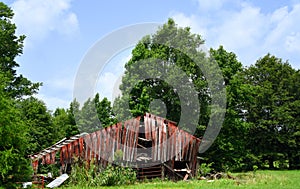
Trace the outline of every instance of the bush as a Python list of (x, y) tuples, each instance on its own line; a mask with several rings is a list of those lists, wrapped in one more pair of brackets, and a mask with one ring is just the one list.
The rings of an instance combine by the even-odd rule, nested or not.
[(136, 179), (136, 173), (132, 168), (116, 166), (110, 164), (104, 169), (103, 169), (95, 164), (94, 162), (90, 162), (90, 165), (86, 162), (81, 162), (77, 161), (72, 167), (72, 170), (69, 179), (69, 185), (76, 186), (82, 186), (80, 187), (89, 186), (107, 186), (120, 185), (131, 184), (135, 183)]
[(212, 168), (213, 163), (207, 163), (209, 164), (205, 163), (204, 163), (200, 164), (200, 165), (198, 169), (198, 174), (199, 178), (201, 176), (206, 176), (211, 173), (213, 169)]
[(118, 166), (108, 165), (108, 167), (97, 176), (94, 180), (96, 181), (96, 185), (94, 186), (107, 186), (120, 185), (131, 184), (135, 183), (136, 179), (136, 173), (133, 169), (126, 167), (122, 167)]

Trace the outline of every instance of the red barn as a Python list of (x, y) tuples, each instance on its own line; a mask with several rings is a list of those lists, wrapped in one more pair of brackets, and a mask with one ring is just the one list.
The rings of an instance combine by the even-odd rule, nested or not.
[(201, 140), (185, 131), (178, 128), (175, 122), (167, 120), (158, 116), (147, 113), (142, 117), (138, 117), (105, 128), (89, 134), (83, 134), (74, 136), (69, 139), (64, 139), (50, 147), (30, 156), (35, 172), (39, 163), (46, 164), (52, 164), (56, 163), (56, 153), (60, 153), (59, 161), (64, 171), (72, 162), (75, 155), (87, 161), (93, 161), (102, 166), (106, 167), (108, 163), (112, 163), (133, 166), (137, 171), (138, 179), (160, 177), (166, 177), (176, 179), (186, 179), (188, 176), (193, 177), (197, 174), (197, 155)]

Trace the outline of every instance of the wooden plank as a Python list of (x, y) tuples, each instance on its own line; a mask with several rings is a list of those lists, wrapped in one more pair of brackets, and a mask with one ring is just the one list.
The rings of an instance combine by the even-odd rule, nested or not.
[(121, 138), (122, 124), (121, 123), (117, 123), (116, 128), (116, 143), (117, 147), (116, 145), (116, 150), (120, 150), (121, 144)]
[(140, 118), (137, 119), (136, 134), (135, 139), (136, 143), (135, 150), (135, 156), (134, 158), (136, 161), (137, 157), (137, 150), (138, 138), (140, 130)]
[(116, 125), (113, 125), (112, 128), (112, 134), (111, 138), (112, 146), (112, 153), (111, 158), (112, 156), (112, 161), (114, 161), (114, 159), (116, 148)]
[(147, 148), (138, 143), (137, 146), (138, 146), (144, 149), (148, 149)]
[(151, 131), (152, 135), (151, 133), (152, 141), (152, 161), (156, 161), (156, 149), (155, 151), (156, 147), (156, 134), (155, 121), (154, 116), (151, 116), (150, 120), (151, 122)]
[(151, 119), (149, 114), (148, 116), (148, 122), (149, 136), (149, 140), (153, 139), (152, 138), (152, 133), (153, 135), (152, 131), (153, 127), (152, 129), (152, 117)]
[(161, 133), (160, 142), (160, 147), (161, 149), (160, 154), (160, 158), (161, 162), (164, 162), (164, 150), (163, 146), (164, 140), (164, 126), (163, 128), (164, 124), (164, 119), (161, 118), (160, 121), (160, 135)]
[(157, 161), (161, 161), (161, 149), (162, 151), (161, 146), (161, 141), (162, 137), (161, 128), (161, 118), (159, 117), (157, 117), (157, 128), (158, 138), (157, 149), (157, 153), (156, 151), (157, 155)]
[(127, 122), (126, 120), (127, 135), (125, 141), (126, 139), (126, 145), (125, 158), (126, 156), (125, 160), (128, 161), (129, 161), (130, 145), (131, 133), (132, 131), (130, 126), (131, 126), (130, 120), (128, 120)]
[(84, 152), (84, 138), (82, 137), (80, 138), (79, 139), (79, 150), (80, 156), (83, 156)]
[(175, 133), (175, 161), (178, 161), (178, 130), (176, 127), (175, 131), (174, 135)]
[(91, 158), (92, 159), (94, 160), (96, 156), (96, 143), (97, 145), (96, 139), (97, 141), (96, 137), (96, 133), (94, 132), (92, 133), (91, 134), (91, 140), (92, 148), (91, 146), (92, 151)]
[(122, 149), (123, 153), (123, 160), (125, 160), (126, 154), (126, 140), (125, 140), (127, 136), (126, 121), (124, 122), (124, 126), (122, 134), (122, 139), (123, 151)]
[(185, 153), (184, 160), (186, 161), (188, 158), (189, 146), (190, 138), (188, 133), (185, 133), (186, 142), (185, 145)]
[(111, 127), (107, 127), (107, 159), (105, 159), (111, 161), (112, 157), (111, 158), (112, 154), (112, 142), (111, 137), (112, 139), (111, 132), (112, 134), (112, 129)]
[(145, 139), (149, 140), (150, 138), (149, 131), (150, 133), (149, 123), (148, 119), (149, 119), (148, 113), (146, 113), (144, 117), (144, 121), (145, 135)]
[(130, 156), (129, 153), (130, 155), (130, 143), (132, 131), (131, 126), (131, 122), (129, 119), (127, 122), (127, 135), (125, 141), (126, 139), (126, 161), (130, 161), (130, 157), (129, 159)]
[(98, 130), (96, 133), (97, 142), (96, 143), (96, 147), (95, 151), (96, 149), (96, 155), (97, 153), (96, 157), (98, 162), (100, 161), (101, 155), (101, 149), (100, 145), (101, 141), (101, 130)]
[(181, 151), (181, 159), (184, 160), (185, 145), (185, 133), (182, 129), (181, 132), (181, 146), (182, 144)]
[(67, 146), (68, 150), (68, 163), (71, 163), (72, 158), (73, 154), (72, 144), (70, 142)]
[(162, 159), (164, 163), (166, 161), (167, 149), (167, 144), (166, 131), (167, 133), (166, 128), (166, 124), (165, 126), (164, 121), (163, 119), (162, 128), (162, 136), (163, 134), (162, 140), (163, 142), (162, 147), (163, 151), (162, 149), (163, 152), (162, 157), (163, 157)]
[(129, 123), (130, 123), (129, 127), (128, 131), (129, 130), (128, 145), (128, 150), (127, 157), (128, 161), (132, 161), (131, 156), (132, 158), (133, 144), (134, 130), (133, 119), (131, 119)]
[(102, 159), (105, 160), (106, 160), (106, 130), (104, 129), (103, 128), (101, 132), (102, 134), (102, 146), (101, 144), (102, 150), (101, 149), (102, 152)]
[(50, 188), (54, 188), (58, 187), (70, 177), (66, 174), (62, 174), (62, 175), (58, 177), (47, 185), (46, 187)]
[(197, 158), (198, 150), (200, 146), (201, 141), (199, 141), (201, 140), (197, 138), (196, 139), (195, 138), (196, 142), (194, 150), (193, 163), (192, 172), (193, 170), (192, 175), (195, 176), (197, 172)]
[(174, 143), (173, 143), (175, 135), (174, 137), (174, 135), (173, 128), (174, 130), (173, 125), (172, 123), (169, 123), (170, 137), (169, 141), (170, 139), (170, 145), (169, 143), (170, 147), (170, 152), (169, 159), (172, 159), (174, 155)]

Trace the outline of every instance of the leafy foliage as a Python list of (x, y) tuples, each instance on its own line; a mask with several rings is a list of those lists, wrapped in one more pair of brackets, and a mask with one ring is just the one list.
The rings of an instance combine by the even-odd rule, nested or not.
[(28, 151), (27, 151), (29, 154), (37, 152), (51, 145), (56, 142), (58, 138), (56, 138), (57, 134), (57, 130), (53, 127), (52, 126), (52, 120), (50, 112), (48, 111), (46, 106), (45, 103), (38, 99), (33, 97), (30, 97), (19, 102), (19, 105), (22, 111), (22, 118), (26, 124), (29, 128), (29, 132), (28, 134), (30, 146), (28, 147)]
[(93, 99), (87, 99), (87, 100), (83, 105), (81, 109), (78, 108), (74, 113), (74, 115), (76, 119), (76, 123), (78, 127), (81, 132), (86, 132), (90, 133), (100, 129), (114, 124), (118, 122), (114, 115), (112, 111), (111, 103), (109, 102), (107, 98), (103, 98), (101, 101), (98, 92)]
[(17, 181), (21, 181), (27, 179), (30, 173), (29, 164), (28, 160), (26, 157), (26, 151), (28, 143), (26, 134), (28, 129), (24, 123), (21, 118), (21, 113), (17, 106), (16, 102), (9, 96), (7, 94), (4, 88), (6, 79), (0, 72), (0, 137), (0, 185), (4, 185), (7, 187), (13, 187), (13, 183)]
[[(114, 111), (119, 121), (125, 120), (132, 116), (134, 117), (142, 115), (146, 112), (150, 112), (167, 118), (176, 122), (180, 121), (183, 105), (186, 105), (185, 110), (191, 110), (187, 115), (187, 119), (200, 116), (199, 123), (205, 126), (208, 121), (207, 117), (208, 111), (209, 98), (207, 84), (206, 80), (201, 70), (194, 60), (201, 62), (206, 60), (204, 52), (198, 50), (204, 42), (200, 35), (192, 34), (189, 27), (183, 28), (177, 27), (176, 23), (170, 18), (167, 23), (162, 26), (154, 35), (144, 37), (136, 46), (132, 51), (132, 57), (125, 65), (126, 70), (120, 88), (123, 96), (115, 100)], [(194, 98), (200, 101), (201, 107), (199, 111), (193, 111), (196, 103), (191, 100)], [(197, 125), (198, 119), (192, 124)], [(182, 92), (179, 98), (179, 91)], [(185, 125), (180, 126), (185, 128)]]
[(252, 136), (249, 140), (248, 146), (252, 151), (255, 156), (260, 158), (261, 162), (260, 168), (264, 162), (267, 162), (270, 169), (274, 168), (274, 162), (277, 161), (283, 163), (288, 159), (290, 168), (299, 168), (300, 153), (295, 149), (299, 149), (299, 133), (300, 129), (299, 124), (299, 84), (300, 78), (299, 71), (294, 70), (289, 64), (274, 56), (268, 54), (257, 61), (255, 65), (249, 67), (244, 73), (244, 82), (254, 90), (249, 95), (253, 101), (245, 105), (246, 114), (245, 117), (247, 122), (252, 123), (249, 135)]
[(0, 47), (0, 71), (6, 75), (7, 79), (7, 85), (4, 90), (13, 98), (20, 98), (25, 95), (31, 95), (34, 93), (36, 93), (41, 83), (34, 83), (29, 80), (21, 75), (17, 75), (16, 69), (20, 65), (15, 61), (16, 57), (22, 54), (23, 46), (23, 42), (25, 38), (25, 35), (19, 36), (15, 36), (16, 28), (15, 24), (11, 23), (11, 20), (14, 14), (12, 10), (8, 6), (1, 2), (0, 3), (0, 42), (1, 40)]
[(87, 186), (91, 187), (98, 186), (105, 186), (124, 185), (131, 184), (135, 183), (136, 179), (136, 174), (134, 170), (130, 168), (117, 166), (114, 166), (110, 164), (104, 169), (102, 169), (95, 164), (94, 162), (90, 162), (89, 164), (85, 161), (82, 162), (78, 161), (77, 162), (74, 166), (73, 164), (72, 170), (69, 181), (69, 185), (73, 186), (80, 186), (82, 187)]

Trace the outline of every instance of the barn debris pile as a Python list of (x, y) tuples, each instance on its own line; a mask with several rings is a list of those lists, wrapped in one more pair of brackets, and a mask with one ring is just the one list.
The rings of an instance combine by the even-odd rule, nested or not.
[[(34, 170), (36, 171), (39, 163), (44, 164), (52, 164), (59, 162), (66, 172), (66, 167), (71, 165), (75, 156), (88, 161), (93, 161), (105, 168), (109, 163), (113, 163), (117, 161), (121, 161), (123, 165), (131, 165), (137, 169), (139, 178), (144, 178), (163, 177), (167, 175), (173, 177), (179, 177), (184, 178), (188, 173), (191, 177), (195, 176), (197, 168), (197, 154), (201, 141), (200, 139), (177, 127), (176, 123), (152, 114), (146, 113), (143, 117), (139, 117), (107, 127), (92, 133), (86, 133), (74, 136), (68, 139), (64, 139), (50, 147), (30, 156)], [(116, 153), (121, 151), (122, 157), (116, 161)]]

